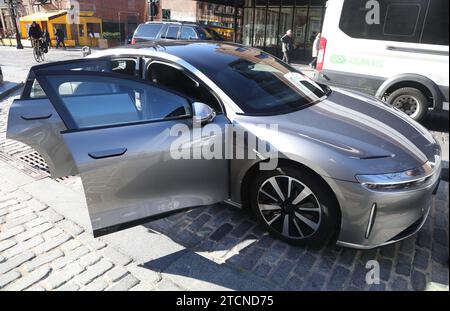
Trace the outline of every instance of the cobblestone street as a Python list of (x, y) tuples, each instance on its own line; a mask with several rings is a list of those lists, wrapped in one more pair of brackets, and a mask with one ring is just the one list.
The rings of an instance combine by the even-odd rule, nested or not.
[[(6, 140), (5, 133), (8, 110), (17, 92), (0, 104), (0, 290), (223, 290), (381, 290), (448, 290), (449, 282), (449, 183), (443, 180), (434, 199), (430, 216), (420, 233), (400, 243), (369, 251), (360, 251), (332, 246), (321, 249), (294, 247), (275, 239), (262, 230), (247, 212), (220, 204), (192, 210), (94, 240), (87, 224), (76, 219), (87, 216), (82, 184), (78, 177), (67, 177), (54, 181), (49, 178), (46, 165), (35, 151), (15, 141)], [(366, 281), (366, 262), (376, 260), (380, 265), (380, 284), (368, 285)], [(446, 153), (448, 154), (448, 130), (439, 133)]]

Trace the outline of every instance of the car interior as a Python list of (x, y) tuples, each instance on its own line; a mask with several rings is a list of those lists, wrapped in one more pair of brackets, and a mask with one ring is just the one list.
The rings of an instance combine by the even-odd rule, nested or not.
[(218, 100), (207, 87), (192, 79), (181, 70), (172, 66), (158, 62), (151, 62), (147, 68), (146, 78), (154, 83), (161, 85), (178, 92), (192, 99), (197, 102), (201, 102), (209, 106), (214, 109), (216, 113), (222, 113), (222, 109)]

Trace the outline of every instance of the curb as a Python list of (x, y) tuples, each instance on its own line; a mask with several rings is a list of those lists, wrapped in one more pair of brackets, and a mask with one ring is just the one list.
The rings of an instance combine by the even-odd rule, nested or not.
[[(18, 90), (24, 86), (24, 84), (23, 82), (17, 83), (10, 82), (8, 83), (13, 83), (14, 85), (8, 88), (4, 91), (0, 93), (0, 101), (6, 98), (14, 92)], [(9, 82), (5, 82), (3, 83), (7, 83)]]

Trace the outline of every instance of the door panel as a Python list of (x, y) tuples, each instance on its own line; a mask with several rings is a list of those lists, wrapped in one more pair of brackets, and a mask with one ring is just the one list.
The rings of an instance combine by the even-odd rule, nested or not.
[[(113, 231), (110, 227), (137, 220), (190, 207), (207, 205), (223, 201), (228, 197), (228, 163), (224, 160), (173, 160), (170, 153), (171, 145), (177, 137), (170, 136), (170, 127), (180, 123), (190, 127), (192, 120), (170, 121), (69, 133), (64, 134), (64, 140), (74, 158), (83, 183), (93, 229), (96, 236)], [(227, 122), (225, 116), (219, 116), (213, 123), (223, 128)], [(203, 143), (215, 143), (208, 136), (197, 142), (197, 146)], [(183, 144), (187, 147), (192, 146), (188, 138)], [(220, 136), (212, 139), (221, 139)]]
[(28, 100), (15, 100), (10, 108), (8, 119), (7, 132), (7, 138), (19, 141), (35, 149), (45, 160), (49, 168), (52, 178), (57, 178), (67, 176), (76, 175), (77, 171), (71, 155), (67, 149), (61, 137), (60, 132), (67, 129), (47, 97), (42, 99)]
[[(197, 150), (220, 145), (225, 151), (225, 126), (229, 121), (222, 114), (211, 123), (204, 126), (204, 136), (191, 140), (193, 124), (190, 101), (185, 97), (147, 81), (112, 73), (60, 71), (38, 71), (36, 77), (55, 107), (54, 115), (58, 112), (67, 128), (61, 134), (83, 183), (94, 235), (98, 236), (134, 225), (149, 218), (186, 208), (207, 205), (219, 202), (228, 198), (228, 161), (222, 158), (217, 160), (191, 159), (177, 160), (172, 156), (171, 149), (174, 142), (184, 150)], [(186, 131), (181, 136), (171, 130), (175, 125), (184, 127)]]

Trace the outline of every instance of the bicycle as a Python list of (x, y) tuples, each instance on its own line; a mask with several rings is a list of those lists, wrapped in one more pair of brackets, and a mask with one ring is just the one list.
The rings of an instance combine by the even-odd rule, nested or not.
[(40, 39), (33, 39), (33, 55), (35, 59), (38, 63), (45, 61), (45, 56), (44, 45), (44, 39), (42, 38), (38, 38)]

